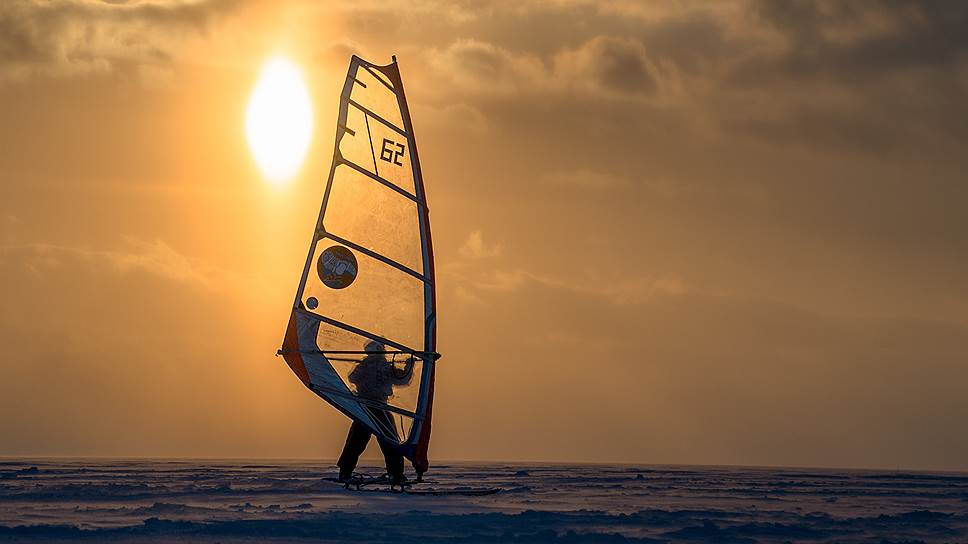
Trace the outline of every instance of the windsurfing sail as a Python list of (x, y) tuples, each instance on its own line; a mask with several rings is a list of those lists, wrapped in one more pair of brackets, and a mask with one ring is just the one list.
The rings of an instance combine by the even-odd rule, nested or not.
[(434, 266), (427, 202), (407, 103), (396, 59), (390, 65), (378, 66), (353, 55), (340, 99), (335, 148), (321, 207), (280, 354), (305, 385), (337, 409), (392, 444), (411, 461), (419, 476), (427, 470), (435, 369), (437, 359)]

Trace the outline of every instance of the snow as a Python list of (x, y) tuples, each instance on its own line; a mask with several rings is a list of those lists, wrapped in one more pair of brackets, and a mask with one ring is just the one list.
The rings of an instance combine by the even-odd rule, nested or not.
[[(0, 460), (0, 540), (60, 541), (78, 539), (165, 542), (297, 540), (375, 542), (664, 542), (968, 542), (968, 474), (724, 467), (464, 464), (457, 463), (431, 467), (428, 487), (439, 489), (497, 487), (503, 491), (489, 496), (437, 495), (407, 495), (348, 491), (321, 478), (335, 475), (328, 464), (299, 461), (96, 460), (36, 460)], [(378, 466), (363, 467), (376, 475)]]

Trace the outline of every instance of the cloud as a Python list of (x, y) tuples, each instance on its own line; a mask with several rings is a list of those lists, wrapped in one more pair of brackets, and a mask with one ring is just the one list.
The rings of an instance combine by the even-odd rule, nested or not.
[[(312, 413), (302, 420), (308, 427), (333, 428), (333, 450), (345, 428), (338, 412), (326, 413), (280, 360), (272, 359), (288, 313), (289, 300), (276, 306), (253, 304), (257, 290), (219, 289), (218, 271), (182, 254), (163, 242), (132, 241), (117, 249), (32, 245), (0, 248), (0, 284), (5, 287), (0, 313), (0, 341), (6, 348), (0, 364), (0, 413), (10, 417), (0, 417), (0, 451), (4, 455), (178, 455), (201, 456), (222, 450), (223, 455), (268, 455), (280, 437), (269, 420), (298, 419), (297, 412)], [(280, 433), (289, 434), (281, 443), (299, 444), (300, 424)], [(16, 414), (31, 413), (30, 419)]]
[(36, 73), (60, 76), (112, 71), (119, 63), (167, 64), (181, 41), (187, 37), (204, 35), (219, 16), (237, 5), (239, 0), (160, 1), (129, 3), (111, 3), (86, 0), (67, 0), (55, 2), (44, 2), (29, 0), (11, 0), (0, 4), (0, 76), (24, 77)]
[(419, 111), (420, 127), (426, 126), (433, 129), (451, 132), (460, 132), (480, 136), (487, 134), (489, 127), (487, 117), (478, 109), (465, 103), (457, 103), (444, 106), (439, 108), (428, 105), (421, 105)]
[(208, 266), (184, 256), (160, 240), (156, 240), (150, 243), (140, 242), (132, 242), (133, 251), (108, 253), (108, 258), (122, 272), (136, 270), (159, 276), (173, 281), (201, 286), (210, 289), (216, 286), (218, 273)]
[(463, 39), (452, 44), (444, 50), (435, 52), (430, 62), (435, 69), (464, 90), (481, 93), (509, 94), (519, 92), (530, 93), (535, 85), (540, 85), (547, 72), (541, 60), (531, 55), (517, 55), (508, 50), (482, 41)]
[(478, 94), (508, 96), (527, 96), (547, 94), (575, 93), (605, 98), (652, 97), (660, 88), (660, 68), (648, 55), (642, 42), (633, 38), (609, 36), (596, 36), (577, 47), (560, 50), (548, 58), (526, 51), (512, 51), (485, 41), (461, 39), (442, 50), (432, 51), (431, 64), (441, 79), (448, 80), (463, 92)]
[(678, 276), (658, 277), (642, 276), (616, 280), (602, 275), (596, 278), (589, 278), (585, 281), (581, 281), (576, 278), (558, 278), (537, 274), (527, 274), (518, 272), (516, 287), (524, 285), (525, 279), (538, 284), (579, 294), (600, 297), (611, 305), (640, 304), (658, 296), (679, 296), (689, 294), (703, 294), (712, 295), (712, 292), (704, 292), (696, 287), (688, 284)]
[[(638, 300), (618, 301), (603, 289), (581, 289), (523, 274), (514, 291), (489, 291), (485, 306), (470, 304), (451, 308), (451, 319), (468, 320), (484, 335), (456, 334), (450, 340), (467, 354), (478, 353), (490, 366), (490, 376), (454, 377), (466, 406), (476, 406), (474, 396), (486, 397), (493, 408), (485, 417), (469, 412), (450, 415), (481, 432), (461, 444), (469, 451), (490, 451), (497, 434), (526, 435), (535, 428), (542, 428), (543, 443), (520, 454), (538, 456), (549, 448), (573, 459), (607, 458), (620, 462), (645, 457), (659, 462), (761, 464), (779, 457), (799, 466), (901, 466), (960, 467), (968, 450), (968, 439), (951, 440), (950, 425), (968, 415), (968, 405), (960, 388), (968, 372), (960, 363), (968, 336), (964, 326), (920, 320), (834, 316), (756, 297), (691, 292), (680, 285), (645, 280), (626, 289), (654, 293)], [(568, 428), (585, 428), (597, 438), (587, 447), (569, 442)], [(539, 405), (550, 409), (550, 417), (519, 418), (514, 416)], [(493, 357), (495, 341), (500, 341), (500, 357)]]
[(962, 30), (968, 22), (968, 8), (963, 2), (841, 2), (833, 1), (753, 2), (745, 18), (746, 34), (757, 38), (741, 48), (737, 42), (723, 50), (725, 56), (717, 61), (720, 76), (712, 82), (720, 100), (708, 99), (727, 130), (744, 133), (766, 141), (862, 153), (905, 152), (938, 144), (939, 137), (966, 140), (968, 131), (948, 120), (967, 113), (961, 96), (968, 90), (953, 77), (968, 61), (968, 39)]
[(207, 290), (218, 289), (228, 276), (226, 272), (181, 254), (160, 240), (149, 242), (128, 239), (128, 250), (99, 250), (82, 247), (75, 247), (44, 244), (13, 245), (0, 248), (0, 256), (18, 255), (26, 269), (36, 272), (53, 268), (73, 268), (79, 261), (91, 266), (104, 268), (125, 274), (133, 272), (141, 272), (175, 282), (202, 288)]
[(338, 41), (320, 46), (315, 56), (315, 60), (325, 65), (337, 68), (345, 68), (346, 61), (353, 55), (361, 55), (361, 48), (358, 44), (348, 41)]
[(480, 305), (485, 304), (484, 300), (470, 290), (459, 284), (454, 291), (456, 296), (461, 302)]
[(774, 28), (785, 37), (787, 47), (783, 49), (781, 66), (791, 75), (813, 75), (843, 77), (852, 79), (874, 77), (889, 72), (933, 66), (951, 68), (968, 49), (968, 37), (963, 30), (968, 23), (968, 7), (964, 2), (907, 0), (899, 2), (885, 1), (854, 2), (817, 0), (780, 3), (760, 0), (753, 3), (752, 12), (765, 24)]
[(555, 56), (554, 63), (555, 76), (559, 79), (561, 84), (570, 87), (584, 88), (589, 91), (613, 95), (650, 95), (657, 91), (658, 85), (658, 69), (649, 57), (643, 44), (635, 39), (607, 36), (599, 36), (587, 42), (577, 49), (562, 51)]
[(471, 232), (459, 251), (460, 255), (466, 258), (473, 259), (478, 259), (501, 256), (502, 248), (500, 244), (485, 245), (482, 232), (479, 229)]
[(457, 283), (457, 295), (462, 301), (483, 304), (493, 295), (525, 290), (530, 287), (539, 286), (567, 292), (581, 297), (590, 296), (598, 297), (609, 305), (639, 304), (659, 296), (679, 296), (689, 294), (695, 295), (726, 296), (726, 291), (711, 289), (701, 289), (676, 275), (656, 276), (638, 276), (617, 279), (603, 270), (593, 270), (585, 277), (569, 276), (557, 276), (529, 271), (521, 268), (511, 269), (472, 266), (468, 263), (452, 263), (442, 271)]
[[(477, 108), (482, 100), (515, 101), (515, 114), (529, 106), (580, 117), (601, 114), (600, 123), (610, 122), (611, 102), (622, 102), (626, 118), (673, 123), (774, 145), (866, 153), (929, 148), (942, 137), (968, 138), (968, 127), (953, 120), (965, 115), (964, 93), (968, 91), (968, 37), (958, 30), (968, 24), (968, 9), (960, 2), (745, 2), (737, 1), (669, 8), (640, 7), (620, 2), (597, 7), (581, 1), (521, 8), (518, 20), (495, 12), (482, 19), (491, 25), (503, 25), (496, 39), (494, 30), (474, 39), (459, 37), (446, 47), (425, 49), (432, 72), (429, 80), (435, 96), (461, 100)], [(550, 28), (540, 31), (527, 28), (544, 19)], [(564, 17), (581, 18), (582, 25), (560, 23)], [(581, 99), (581, 112), (566, 113), (576, 102)], [(491, 111), (484, 110), (492, 126), (499, 121)]]
[(555, 185), (568, 186), (582, 189), (601, 190), (605, 190), (628, 185), (629, 181), (622, 177), (585, 168), (581, 168), (571, 171), (562, 171), (547, 175), (546, 179)]
[[(116, 82), (141, 72), (143, 78), (165, 81), (166, 69), (182, 62), (190, 49), (247, 60), (284, 30), (294, 52), (318, 52), (308, 70), (331, 122), (348, 54), (359, 51), (372, 61), (400, 57), (436, 218), (441, 352), (462, 363), (440, 373), (437, 456), (466, 458), (550, 457), (631, 462), (881, 463), (878, 450), (914, 465), (962, 465), (968, 445), (948, 446), (942, 431), (957, 427), (968, 409), (957, 390), (968, 300), (965, 97), (968, 62), (953, 28), (960, 24), (957, 6), (916, 2), (531, 3), (523, 6), (458, 5), (463, 14), (431, 18), (436, 6), (261, 3), (243, 12), (245, 26), (220, 16), (231, 11), (231, 2), (0, 2), (0, 71), (55, 74), (111, 72), (90, 81), (46, 81), (0, 86), (3, 119), (10, 122), (0, 151), (9, 182), (6, 208), (24, 219), (24, 226), (1, 222), (13, 244), (30, 231), (31, 240), (74, 240), (64, 245), (0, 251), (7, 346), (85, 349), (54, 353), (19, 350), (3, 370), (0, 412), (42, 408), (52, 398), (77, 401), (30, 421), (51, 445), (64, 442), (65, 432), (96, 432), (63, 416), (98, 420), (140, 401), (123, 425), (144, 432), (118, 438), (154, 454), (251, 452), (251, 418), (264, 418), (258, 434), (274, 442), (255, 454), (321, 451), (304, 430), (332, 414), (333, 430), (344, 426), (334, 411), (320, 410), (287, 369), (264, 364), (278, 346), (304, 248), (278, 243), (316, 217), (321, 190), (317, 182), (293, 183), (282, 200), (261, 199), (262, 183), (249, 178), (243, 138), (238, 137), (250, 70), (167, 69), (193, 92), (165, 99)], [(205, 421), (197, 447), (181, 426), (192, 416), (169, 414), (161, 427), (150, 410), (249, 406), (266, 398), (260, 410)], [(203, 6), (212, 10), (199, 20), (156, 21), (141, 11), (144, 6)], [(213, 447), (210, 429), (233, 423), (238, 450)], [(65, 361), (78, 361), (54, 395), (38, 396)], [(261, 275), (263, 281), (219, 290), (233, 277), (219, 266)], [(136, 368), (129, 353), (151, 354), (136, 362), (154, 373), (130, 372), (130, 381), (106, 382), (119, 369)], [(324, 141), (307, 163), (307, 176), (328, 163), (331, 148)], [(112, 446), (107, 432), (86, 439), (109, 455), (133, 451)], [(140, 386), (179, 369), (145, 401)], [(112, 241), (119, 226), (138, 237), (119, 246)], [(534, 444), (508, 444), (501, 437), (536, 437)], [(577, 428), (589, 435), (588, 446), (569, 441)], [(91, 412), (92, 397), (118, 396)], [(251, 382), (247, 390), (225, 385), (226, 379)], [(192, 387), (200, 391), (190, 404), (180, 398)]]
[(483, 2), (452, 2), (436, 0), (417, 0), (405, 3), (387, 2), (380, 0), (344, 0), (321, 5), (317, 8), (328, 15), (335, 11), (344, 16), (349, 16), (354, 24), (362, 22), (372, 22), (378, 19), (410, 22), (411, 21), (420, 21), (426, 24), (441, 22), (447, 25), (459, 26), (475, 23), (482, 16), (495, 8)]

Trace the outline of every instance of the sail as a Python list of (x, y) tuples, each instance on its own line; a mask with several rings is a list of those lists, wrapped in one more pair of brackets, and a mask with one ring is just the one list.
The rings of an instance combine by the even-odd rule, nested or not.
[(320, 211), (280, 354), (306, 386), (350, 418), (367, 426), (374, 434), (395, 445), (420, 474), (428, 469), (427, 452), (430, 436), (436, 350), (436, 329), (434, 267), (427, 203), (406, 99), (395, 57), (389, 66), (377, 66), (353, 55), (341, 94), (334, 155)]

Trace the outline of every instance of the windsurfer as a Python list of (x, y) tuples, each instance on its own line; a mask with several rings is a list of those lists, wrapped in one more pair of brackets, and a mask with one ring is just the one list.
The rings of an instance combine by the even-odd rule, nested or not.
[[(413, 377), (414, 362), (411, 357), (401, 368), (386, 358), (386, 348), (380, 341), (369, 341), (364, 345), (365, 356), (349, 374), (348, 379), (356, 388), (356, 393), (360, 398), (386, 405), (393, 392), (393, 387), (408, 385)], [(342, 454), (337, 462), (340, 481), (349, 481), (361, 455), (364, 451), (373, 433), (361, 422), (354, 420), (350, 428)], [(378, 437), (378, 442), (384, 456), (388, 476), (391, 482), (396, 484), (406, 481), (404, 474), (404, 458), (393, 443)], [(397, 435), (397, 429), (389, 412), (366, 404), (364, 407), (377, 424), (392, 435)]]

